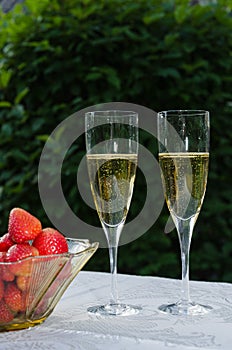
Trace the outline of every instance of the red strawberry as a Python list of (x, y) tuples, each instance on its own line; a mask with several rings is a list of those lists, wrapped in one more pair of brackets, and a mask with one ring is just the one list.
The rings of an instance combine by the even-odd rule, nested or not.
[(20, 290), (24, 292), (25, 291), (29, 288), (29, 286), (30, 276), (24, 276), (22, 275), (20, 276), (21, 275), (17, 276), (16, 282), (17, 286)]
[[(6, 253), (7, 252), (0, 252), (0, 262), (4, 262), (5, 261)], [(1, 266), (1, 265), (0, 264), (0, 266)]]
[(8, 250), (11, 246), (15, 244), (15, 242), (13, 242), (13, 241), (10, 237), (9, 233), (7, 233), (3, 235), (0, 239), (0, 252), (3, 252)]
[(10, 311), (3, 299), (0, 302), (0, 324), (3, 323), (8, 323), (12, 321), (14, 317), (13, 313)]
[(41, 231), (41, 232), (35, 239), (33, 242), (33, 246), (37, 248), (39, 252), (40, 255), (59, 254), (68, 252), (68, 246), (65, 238), (61, 233), (56, 230), (52, 228), (46, 228)]
[[(8, 265), (3, 262), (5, 262), (6, 252), (0, 252), (0, 278), (1, 279), (4, 281), (13, 281), (15, 277), (13, 273), (9, 270)], [(2, 263), (4, 263), (5, 264), (1, 264)]]
[(31, 265), (32, 261), (30, 260), (26, 260), (24, 261), (25, 258), (39, 255), (39, 253), (37, 249), (29, 244), (30, 243), (24, 243), (20, 244), (16, 244), (9, 248), (9, 249), (6, 254), (5, 261), (8, 262), (14, 262), (9, 266), (9, 270), (17, 276), (21, 275), (26, 276), (30, 275), (31, 269)]
[(5, 290), (4, 296), (4, 300), (9, 309), (14, 312), (17, 312), (22, 310), (24, 305), (23, 304), (22, 293), (18, 288), (14, 282), (11, 282), (6, 285)]
[(20, 260), (21, 260), (30, 256), (34, 256), (39, 255), (38, 250), (33, 246), (32, 246), (28, 243), (23, 243), (21, 244), (15, 244), (11, 247), (10, 247), (6, 253), (5, 260), (7, 262), (14, 262)]
[(8, 230), (10, 238), (16, 243), (23, 243), (33, 239), (41, 232), (42, 228), (41, 222), (34, 216), (32, 215), (28, 212), (23, 209), (19, 208), (15, 208), (10, 211), (9, 219)]
[(1, 279), (0, 281), (0, 300), (1, 300), (4, 294), (4, 283)]

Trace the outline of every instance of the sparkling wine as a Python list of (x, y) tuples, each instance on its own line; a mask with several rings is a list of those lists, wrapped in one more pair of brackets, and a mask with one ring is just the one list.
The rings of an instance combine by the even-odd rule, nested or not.
[(109, 226), (116, 226), (125, 221), (128, 212), (133, 190), (137, 164), (137, 154), (87, 154), (87, 163), (90, 180), (91, 189), (95, 204), (100, 220), (105, 224)]
[(161, 169), (161, 174), (166, 200), (169, 209), (172, 215), (181, 219), (185, 220), (197, 214), (199, 214), (203, 200), (206, 188), (208, 169), (209, 157), (209, 153), (199, 153), (195, 152), (191, 153), (159, 153), (159, 161)]

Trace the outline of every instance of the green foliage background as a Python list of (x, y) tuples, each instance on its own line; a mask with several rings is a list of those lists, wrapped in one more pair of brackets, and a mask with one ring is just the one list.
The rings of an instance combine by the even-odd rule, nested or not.
[[(113, 0), (109, 1), (95, 0), (27, 0), (21, 5), (17, 5), (9, 14), (0, 13), (0, 219), (2, 234), (6, 232), (9, 210), (17, 205), (27, 209), (40, 218), (44, 225), (50, 224), (43, 210), (38, 193), (37, 174), (40, 155), (48, 136), (60, 122), (76, 111), (95, 104), (116, 101), (136, 103), (155, 110), (182, 108), (197, 108), (210, 110), (211, 115), (211, 159), (208, 186), (203, 208), (196, 226), (191, 249), (191, 278), (202, 280), (215, 280), (232, 282), (231, 262), (232, 258), (232, 204), (231, 173), (232, 97), (231, 93), (232, 73), (232, 22), (231, 1), (202, 1), (204, 5), (191, 5), (189, 1), (153, 0)], [(159, 219), (147, 233), (135, 241), (119, 248), (119, 272), (165, 276), (180, 278), (180, 264), (179, 247), (175, 230), (166, 237), (163, 233), (168, 214), (165, 207)], [(70, 150), (62, 170), (63, 188), (71, 207), (76, 213), (90, 222), (99, 222), (75, 190), (77, 165), (85, 152), (83, 139), (78, 141)], [(144, 203), (144, 178), (138, 174), (130, 215), (136, 215)], [(109, 271), (108, 250), (100, 249), (85, 268), (93, 270)], [(156, 140), (146, 133), (141, 133), (140, 142), (152, 152), (156, 152)]]

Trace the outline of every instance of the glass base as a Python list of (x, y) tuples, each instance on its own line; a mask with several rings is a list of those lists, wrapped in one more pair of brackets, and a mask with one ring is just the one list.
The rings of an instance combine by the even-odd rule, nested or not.
[(161, 305), (159, 308), (159, 310), (165, 313), (169, 313), (175, 315), (202, 315), (206, 314), (213, 309), (211, 308), (213, 307), (205, 305), (197, 304), (193, 302), (185, 303), (181, 302), (177, 302), (177, 303), (166, 305)]
[(90, 307), (87, 310), (89, 313), (102, 316), (128, 316), (138, 314), (142, 309), (141, 307), (137, 306), (128, 305), (122, 304), (105, 304), (107, 305), (102, 305)]

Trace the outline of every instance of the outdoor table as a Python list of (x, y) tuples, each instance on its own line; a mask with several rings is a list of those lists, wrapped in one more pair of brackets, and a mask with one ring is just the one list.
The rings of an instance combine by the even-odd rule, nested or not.
[(159, 305), (176, 301), (180, 294), (181, 282), (178, 280), (158, 277), (126, 275), (118, 274), (118, 285), (120, 300), (127, 303), (139, 305), (143, 308), (138, 315), (119, 317), (102, 317), (88, 314), (86, 310), (90, 306), (107, 302), (109, 298), (110, 275), (106, 273), (81, 271), (69, 287), (48, 319), (42, 324), (26, 330), (0, 333), (0, 350), (7, 350), (42, 350), (128, 350), (133, 349), (150, 350), (168, 350), (173, 349), (184, 350), (208, 349), (232, 350), (232, 284), (225, 283), (190, 281), (190, 288), (192, 300), (214, 307), (212, 311), (203, 316), (177, 316), (161, 313), (158, 309)]

